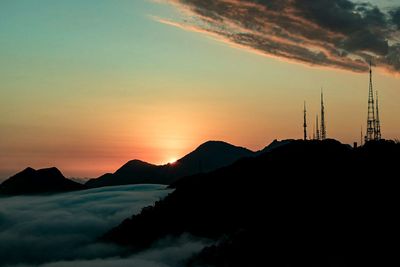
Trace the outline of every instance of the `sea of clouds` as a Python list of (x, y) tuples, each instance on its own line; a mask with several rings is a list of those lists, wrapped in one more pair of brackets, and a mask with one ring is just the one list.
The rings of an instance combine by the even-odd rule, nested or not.
[(121, 255), (128, 255), (125, 249), (114, 245), (97, 242), (97, 238), (108, 230), (117, 225), (124, 219), (139, 212), (143, 207), (147, 206), (164, 197), (172, 191), (161, 185), (130, 185), (126, 186), (107, 187), (82, 191), (43, 196), (21, 196), (0, 198), (0, 266), (18, 267), (27, 266), (55, 267), (78, 266), (117, 266), (164, 267), (180, 267), (186, 259), (207, 245), (205, 241), (194, 239), (190, 236), (184, 235), (178, 238), (167, 238), (156, 243), (151, 249), (134, 255), (122, 257)]

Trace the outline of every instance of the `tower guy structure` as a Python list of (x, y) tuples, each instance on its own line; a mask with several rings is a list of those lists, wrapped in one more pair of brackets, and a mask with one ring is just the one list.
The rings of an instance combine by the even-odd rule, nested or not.
[(307, 140), (307, 124), (306, 109), (306, 102), (304, 102), (304, 120), (303, 124), (304, 132), (304, 140)]
[(320, 140), (325, 140), (326, 138), (326, 133), (325, 116), (325, 110), (323, 98), (323, 92), (321, 88), (321, 126), (320, 130), (321, 130), (320, 136)]
[(376, 104), (374, 100), (374, 95), (372, 79), (372, 64), (370, 61), (369, 76), (369, 84), (368, 105), (367, 130), (366, 129), (365, 141), (366, 142), (374, 140), (380, 140), (381, 138), (381, 131), (379, 113), (378, 98), (378, 94), (376, 91)]

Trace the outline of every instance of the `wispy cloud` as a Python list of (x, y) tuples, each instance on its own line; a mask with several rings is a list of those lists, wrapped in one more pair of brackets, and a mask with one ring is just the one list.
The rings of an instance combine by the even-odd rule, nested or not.
[(235, 47), (246, 49), (263, 55), (281, 58), (313, 65), (338, 68), (358, 72), (368, 71), (368, 62), (371, 58), (374, 64), (393, 72), (400, 72), (400, 44), (398, 36), (400, 35), (400, 8), (395, 8), (384, 12), (374, 5), (369, 3), (355, 3), (348, 0), (217, 0), (167, 0), (157, 1), (172, 4), (181, 11), (184, 16), (183, 21), (177, 21), (161, 18), (154, 18), (159, 22), (186, 30), (206, 34)]
[(206, 246), (210, 244), (208, 241), (193, 238), (192, 236), (185, 234), (179, 237), (163, 239), (156, 243), (149, 249), (143, 252), (127, 257), (106, 257), (90, 259), (81, 259), (62, 261), (57, 261), (40, 265), (19, 265), (15, 267), (77, 267), (75, 266), (84, 267), (124, 267), (128, 266), (149, 267), (182, 267), (186, 266), (186, 262), (190, 257), (199, 252)]

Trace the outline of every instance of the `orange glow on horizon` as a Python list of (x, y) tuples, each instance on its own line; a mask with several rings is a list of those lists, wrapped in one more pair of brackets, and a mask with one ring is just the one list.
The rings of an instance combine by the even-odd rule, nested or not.
[[(32, 4), (32, 8), (40, 8), (31, 14), (42, 22), (42, 16), (49, 16), (56, 25), (45, 23), (31, 27), (32, 37), (46, 35), (47, 39), (33, 38), (26, 42), (26, 23), (5, 23), (17, 28), (4, 35), (9, 45), (3, 46), (0, 98), (0, 178), (6, 178), (30, 166), (36, 169), (56, 166), (67, 177), (84, 177), (95, 178), (105, 173), (113, 173), (128, 161), (136, 159), (158, 165), (170, 164), (191, 152), (204, 142), (211, 140), (223, 141), (255, 151), (262, 149), (275, 139), (302, 138), (303, 102), (307, 101), (308, 131), (312, 135), (313, 122), (319, 110), (320, 87), (324, 87), (328, 136), (349, 144), (360, 140), (360, 125), (365, 131), (369, 80), (368, 73), (354, 73), (338, 68), (310, 65), (264, 53), (248, 46), (237, 44), (228, 38), (192, 25), (175, 13), (163, 12), (149, 17), (142, 14), (154, 14), (150, 9), (145, 13), (140, 9), (131, 9), (135, 16), (128, 12), (116, 12), (121, 19), (103, 21), (103, 16), (81, 19), (82, 25), (71, 32), (71, 21), (53, 18), (54, 12), (47, 12), (44, 6)], [(400, 106), (398, 102), (400, 95), (400, 76), (390, 75), (385, 68), (374, 68), (373, 86), (379, 91), (380, 109), (383, 137), (388, 139), (400, 137)], [(60, 36), (71, 33), (65, 45), (59, 47)], [(25, 19), (16, 4), (14, 14), (21, 22)], [(143, 1), (126, 1), (137, 4)], [(93, 28), (92, 21), (99, 22)], [(235, 0), (225, 2), (242, 3)], [(110, 12), (119, 10), (111, 7)], [(235, 23), (229, 27), (239, 27)]]
[(174, 164), (179, 160), (176, 158), (172, 158), (167, 162), (172, 165)]

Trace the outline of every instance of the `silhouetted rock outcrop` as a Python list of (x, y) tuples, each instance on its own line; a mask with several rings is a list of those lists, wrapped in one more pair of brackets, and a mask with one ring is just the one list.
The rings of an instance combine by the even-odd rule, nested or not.
[(254, 152), (244, 148), (231, 145), (227, 143), (219, 141), (210, 141), (201, 145), (194, 151), (183, 157), (173, 164), (168, 164), (159, 166), (136, 160), (130, 161), (124, 165), (113, 174), (105, 174), (96, 179), (89, 180), (86, 184), (89, 187), (97, 187), (114, 185), (135, 184), (169, 184), (175, 182), (178, 178), (203, 172), (207, 172), (225, 166), (229, 165), (241, 158), (254, 155)]
[(144, 249), (160, 238), (170, 235), (177, 235), (187, 232), (195, 236), (210, 238), (218, 241), (216, 245), (207, 248), (191, 260), (190, 266), (242, 266), (371, 266), (384, 266), (390, 260), (395, 260), (396, 250), (392, 243), (399, 239), (397, 211), (398, 205), (398, 163), (400, 159), (400, 146), (390, 141), (373, 142), (357, 149), (353, 149), (334, 140), (324, 141), (293, 141), (255, 157), (244, 158), (231, 165), (206, 174), (201, 174), (181, 179), (172, 185), (176, 190), (154, 206), (143, 209), (141, 213), (126, 220), (105, 235), (103, 240), (129, 246), (134, 250)]
[(69, 191), (84, 189), (87, 188), (83, 185), (65, 178), (60, 171), (56, 168), (49, 168), (36, 170), (29, 167), (6, 180), (0, 185), (0, 194), (13, 195), (29, 194), (50, 193)]

